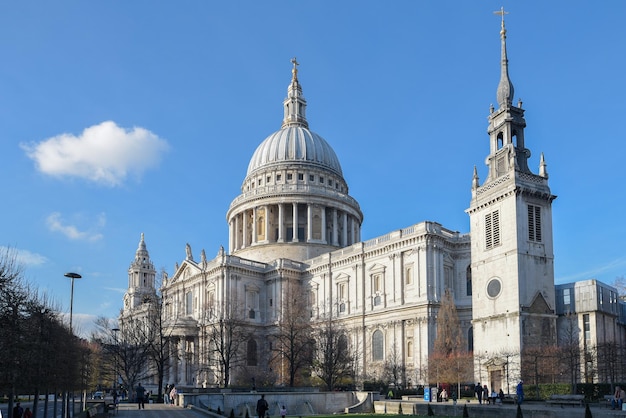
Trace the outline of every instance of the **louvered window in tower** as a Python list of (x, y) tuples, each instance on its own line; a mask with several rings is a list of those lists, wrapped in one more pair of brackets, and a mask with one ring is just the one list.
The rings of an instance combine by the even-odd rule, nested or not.
[(533, 205), (528, 205), (528, 221), (529, 241), (542, 242), (541, 223), (541, 207)]
[(485, 249), (491, 249), (500, 245), (500, 238), (499, 215), (499, 211), (497, 210), (492, 212), (485, 215)]

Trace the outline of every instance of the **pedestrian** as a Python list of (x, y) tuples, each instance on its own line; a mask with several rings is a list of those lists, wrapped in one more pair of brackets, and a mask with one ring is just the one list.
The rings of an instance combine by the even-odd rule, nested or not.
[(524, 397), (523, 382), (524, 381), (520, 380), (516, 388), (517, 400), (518, 405), (520, 405), (523, 403)]
[(170, 404), (169, 393), (171, 389), (169, 384), (167, 384), (164, 389), (163, 396), (163, 403), (166, 404)]
[(173, 405), (174, 405), (177, 398), (177, 390), (174, 384), (172, 384), (169, 396), (170, 396), (170, 404)]
[(482, 401), (483, 389), (480, 383), (481, 382), (478, 382), (474, 390), (479, 404), (482, 404)]
[(281, 418), (285, 418), (285, 417), (287, 413), (287, 411), (285, 405), (282, 405), (281, 410), (280, 408), (280, 412)]
[(30, 408), (27, 407), (24, 412), (23, 417), (24, 418), (32, 418), (33, 415), (30, 409)]
[(487, 386), (486, 383), (483, 387), (483, 400), (488, 404), (490, 404), (489, 393), (489, 391)]
[(138, 406), (138, 409), (145, 409), (145, 388), (140, 384), (142, 383), (138, 383), (138, 385), (136, 388), (136, 394)]
[(265, 418), (266, 411), (270, 408), (269, 407), (268, 403), (265, 399), (265, 395), (261, 395), (261, 397), (257, 402), (256, 410), (258, 417), (259, 418)]
[(17, 402), (15, 407), (13, 409), (13, 418), (22, 418), (24, 410), (23, 409), (20, 404), (20, 402)]

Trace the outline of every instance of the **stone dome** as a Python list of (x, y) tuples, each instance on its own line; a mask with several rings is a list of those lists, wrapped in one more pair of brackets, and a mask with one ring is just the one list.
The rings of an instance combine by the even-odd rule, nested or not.
[(284, 115), (281, 128), (267, 137), (256, 149), (249, 163), (246, 176), (241, 187), (241, 194), (232, 201), (226, 216), (229, 226), (229, 253), (235, 256), (266, 263), (271, 263), (278, 259), (288, 259), (301, 262), (319, 256), (335, 249), (349, 246), (359, 242), (363, 215), (357, 202), (350, 194), (337, 155), (327, 141), (310, 130), (306, 118), (306, 103), (297, 76), (297, 62), (294, 57), (291, 82), (288, 88), (287, 98), (283, 101)]
[(319, 135), (311, 131), (307, 127), (300, 125), (288, 125), (267, 137), (257, 148), (250, 161), (247, 172), (247, 177), (260, 169), (271, 169), (271, 166), (288, 163), (298, 163), (329, 170), (339, 176), (343, 176), (338, 157), (330, 145)]

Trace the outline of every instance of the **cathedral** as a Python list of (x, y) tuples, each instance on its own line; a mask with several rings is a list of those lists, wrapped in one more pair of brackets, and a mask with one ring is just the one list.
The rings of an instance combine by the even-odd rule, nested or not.
[[(249, 338), (245, 344), (245, 375), (232, 371), (231, 384), (248, 384), (250, 377), (266, 375), (272, 348), (271, 337), (284, 314), (289, 292), (294, 288), (307, 304), (312, 321), (331, 320), (345, 328), (348, 345), (360, 352), (356, 372), (362, 381), (381, 379), (384, 365), (392, 350), (399, 355), (405, 370), (399, 384), (407, 386), (434, 383), (426, 368), (437, 333), (437, 314), (446, 291), (453, 297), (467, 349), (474, 353), (474, 382), (481, 381), (508, 393), (525, 368), (520, 353), (527, 347), (557, 344), (559, 325), (564, 290), (554, 286), (552, 203), (556, 196), (551, 193), (543, 154), (536, 172), (528, 166), (532, 141), (526, 141), (523, 103), (514, 103), (514, 88), (509, 76), (504, 18), (501, 25), (501, 74), (496, 93), (497, 106), (490, 109), (485, 145), (487, 172), (483, 181), (474, 168), (468, 209), (470, 233), (457, 233), (436, 222), (420, 222), (365, 241), (360, 238), (363, 214), (357, 201), (350, 195), (341, 164), (329, 142), (310, 129), (296, 59), (293, 63), (281, 128), (267, 137), (252, 154), (240, 192), (225, 213), (229, 230), (229, 249), (220, 248), (211, 260), (203, 249), (198, 259), (187, 244), (186, 256), (156, 289), (156, 273), (143, 236), (129, 269), (129, 282), (119, 323), (145, 312), (145, 303), (159, 295), (170, 339), (174, 342), (165, 381), (184, 387), (216, 386), (219, 382), (218, 372), (203, 359), (207, 350), (206, 326), (227, 315), (239, 315), (249, 328)], [(606, 314), (615, 323), (618, 315), (616, 294), (609, 297), (616, 311)], [(517, 362), (510, 362), (511, 352), (518, 354)]]

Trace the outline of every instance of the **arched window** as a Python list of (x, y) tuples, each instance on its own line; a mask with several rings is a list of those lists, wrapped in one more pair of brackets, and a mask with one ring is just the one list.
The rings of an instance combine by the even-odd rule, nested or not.
[(468, 350), (469, 352), (473, 352), (473, 329), (471, 326), (468, 330), (467, 336), (468, 346)]
[(413, 345), (412, 341), (408, 341), (407, 344), (407, 356), (408, 358), (412, 358), (413, 356)]
[(345, 356), (347, 354), (348, 348), (348, 340), (346, 335), (344, 334), (343, 334), (339, 336), (338, 345), (338, 349), (339, 353)]
[(257, 366), (257, 344), (255, 340), (254, 339), (250, 339), (247, 343), (247, 366)]
[(472, 293), (472, 278), (471, 265), (468, 265), (468, 266), (466, 270), (466, 295), (471, 297)]
[(376, 330), (372, 336), (372, 359), (375, 361), (382, 361), (384, 358), (384, 353), (383, 334), (381, 330)]

